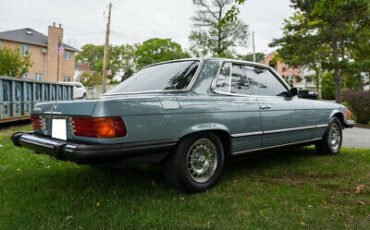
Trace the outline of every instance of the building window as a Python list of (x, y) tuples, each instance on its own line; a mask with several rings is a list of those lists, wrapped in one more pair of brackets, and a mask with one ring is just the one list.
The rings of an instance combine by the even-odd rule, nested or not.
[(68, 51), (65, 51), (64, 55), (66, 60), (72, 60), (72, 52)]
[(21, 54), (24, 56), (28, 56), (30, 53), (30, 46), (28, 45), (24, 45), (24, 43), (21, 47)]
[(35, 73), (35, 80), (42, 81), (43, 79), (43, 75), (38, 73)]
[(70, 82), (71, 80), (71, 78), (66, 76), (63, 78), (64, 83), (65, 82)]
[(23, 74), (22, 77), (25, 78), (29, 78), (29, 72), (27, 72)]

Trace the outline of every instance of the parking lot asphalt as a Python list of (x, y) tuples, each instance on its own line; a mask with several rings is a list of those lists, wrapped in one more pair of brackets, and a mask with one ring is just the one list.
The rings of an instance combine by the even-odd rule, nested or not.
[(348, 129), (344, 129), (343, 132), (343, 141), (342, 145), (346, 147), (357, 148), (370, 148), (370, 129), (354, 127), (355, 128)]

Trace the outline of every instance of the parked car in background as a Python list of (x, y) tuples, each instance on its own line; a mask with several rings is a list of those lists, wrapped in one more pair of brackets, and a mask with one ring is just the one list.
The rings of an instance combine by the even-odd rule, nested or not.
[(86, 94), (87, 96), (86, 90), (82, 83), (78, 82), (61, 82), (64, 83), (68, 84), (73, 85), (73, 99), (86, 99)]
[(314, 92), (306, 90), (299, 90), (298, 97), (301, 98), (312, 99), (317, 100), (318, 96), (318, 94)]
[(39, 153), (47, 154), (57, 159), (73, 161), (79, 164), (102, 166), (120, 167), (128, 165), (162, 163), (168, 182), (181, 191), (191, 193), (204, 191), (214, 186), (221, 176), (226, 158), (244, 155), (263, 150), (295, 145), (315, 145), (318, 152), (329, 154), (339, 154), (342, 142), (342, 128), (354, 126), (354, 122), (349, 120), (350, 113), (345, 106), (339, 104), (298, 98), (296, 88), (291, 88), (272, 67), (260, 64), (230, 59), (209, 58), (176, 60), (148, 66), (103, 95), (97, 100), (49, 103), (38, 103), (32, 114), (34, 132), (19, 132), (12, 135), (14, 145), (32, 149)]

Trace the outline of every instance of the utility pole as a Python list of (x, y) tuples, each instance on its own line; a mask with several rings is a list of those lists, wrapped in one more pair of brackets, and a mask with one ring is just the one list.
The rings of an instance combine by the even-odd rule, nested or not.
[(253, 62), (256, 62), (255, 47), (255, 40), (254, 31), (252, 31), (252, 39), (253, 53)]
[(112, 5), (113, 4), (109, 3), (109, 9), (107, 26), (106, 31), (106, 38), (104, 52), (103, 70), (102, 88), (102, 93), (103, 95), (106, 91), (106, 87), (107, 71), (108, 62), (109, 48), (109, 41), (110, 27), (111, 9)]

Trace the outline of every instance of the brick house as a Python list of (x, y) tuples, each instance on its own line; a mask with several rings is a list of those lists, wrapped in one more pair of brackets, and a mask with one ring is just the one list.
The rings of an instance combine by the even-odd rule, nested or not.
[[(73, 81), (75, 69), (75, 54), (78, 50), (73, 47), (63, 43), (63, 29), (61, 25), (57, 26), (53, 22), (53, 26), (48, 26), (48, 36), (29, 28), (0, 32), (0, 47), (8, 47), (14, 49), (18, 48), (22, 55), (31, 55), (31, 59), (33, 63), (32, 67), (29, 68), (29, 72), (23, 77), (31, 79), (55, 82), (62, 81)], [(58, 44), (63, 44), (64, 50), (64, 55), (61, 51), (59, 56), (58, 54)]]

